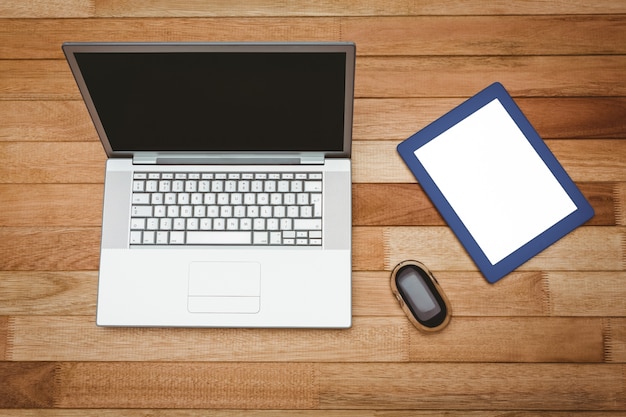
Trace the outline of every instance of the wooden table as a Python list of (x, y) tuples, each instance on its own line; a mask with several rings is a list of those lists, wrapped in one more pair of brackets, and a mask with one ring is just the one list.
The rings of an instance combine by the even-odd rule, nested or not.
[[(73, 0), (45, 1), (3, 0), (0, 10), (0, 414), (9, 416), (44, 415), (129, 415), (238, 415), (235, 410), (252, 409), (257, 416), (373, 416), (390, 409), (394, 415), (499, 415), (506, 411), (520, 411), (520, 415), (570, 415), (572, 411), (599, 411), (598, 415), (626, 415), (626, 2), (603, 0), (585, 2), (389, 0), (354, 1), (258, 0), (249, 2), (137, 0)], [(113, 329), (94, 326), (105, 156), (61, 51), (62, 41), (99, 41), (352, 40), (358, 44), (353, 157), (353, 327), (349, 330), (186, 329)], [(494, 81), (502, 81), (597, 212), (593, 219), (495, 285), (487, 284), (395, 152), (396, 144)], [(450, 299), (455, 314), (448, 328), (439, 334), (425, 335), (412, 328), (389, 291), (388, 276), (395, 263), (414, 257), (432, 268)]]

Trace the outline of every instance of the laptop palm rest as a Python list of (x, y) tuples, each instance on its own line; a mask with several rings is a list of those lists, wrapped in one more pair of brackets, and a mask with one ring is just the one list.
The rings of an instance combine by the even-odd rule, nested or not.
[(260, 264), (255, 262), (191, 262), (189, 271), (188, 310), (193, 313), (230, 313), (234, 314), (241, 313), (258, 313), (260, 309), (260, 284), (261, 280), (260, 269)]

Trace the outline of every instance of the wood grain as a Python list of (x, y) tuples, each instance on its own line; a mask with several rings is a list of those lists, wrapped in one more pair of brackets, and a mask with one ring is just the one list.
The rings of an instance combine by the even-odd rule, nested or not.
[[(408, 226), (429, 225), (445, 225), (445, 222), (419, 184), (389, 183), (364, 183), (362, 184), (354, 184), (352, 189), (353, 203), (353, 225), (358, 226), (368, 225), (372, 226), (383, 225)], [(592, 205), (596, 215), (586, 224), (591, 225), (617, 225), (615, 209), (618, 202), (614, 199), (617, 185), (613, 183), (590, 182), (578, 184), (579, 188)], [(389, 204), (391, 200), (393, 204)]]
[[(618, 330), (626, 324), (626, 318), (614, 319), (609, 323), (600, 318), (572, 317), (545, 318), (541, 317), (454, 317), (446, 331), (438, 334), (426, 335), (416, 330), (403, 315), (383, 318), (375, 317), (357, 318), (349, 331), (323, 330), (239, 329), (104, 329), (95, 327), (93, 317), (77, 316), (69, 317), (19, 316), (10, 318), (7, 359), (13, 361), (165, 361), (238, 362), (242, 361), (265, 362), (519, 362), (618, 362), (622, 360), (625, 342)], [(133, 342), (139, 339), (151, 346), (150, 350), (136, 350)], [(72, 334), (81, 334), (80, 339), (74, 338)]]
[[(513, 96), (520, 97), (546, 96), (551, 97), (586, 96), (626, 96), (626, 86), (622, 83), (623, 70), (626, 65), (626, 56), (622, 55), (594, 56), (522, 56), (416, 57), (412, 56), (362, 57), (357, 62), (355, 86), (355, 98), (453, 97), (470, 97), (496, 80), (502, 82)], [(0, 79), (0, 100), (76, 100), (80, 98), (76, 85), (64, 62), (60, 60), (32, 60), (0, 60), (0, 71), (6, 75)], [(603, 78), (599, 82), (593, 75), (602, 70)]]
[[(427, 0), (276, 1), (172, 0), (5, 0), (0, 3), (0, 415), (21, 417), (42, 416), (298, 416), (302, 417), (477, 416), (626, 416), (626, 52), (626, 2), (613, 0), (552, 2), (539, 1)], [(105, 155), (60, 48), (64, 41), (354, 41), (357, 45), (356, 93), (353, 129), (353, 326), (349, 330), (113, 328), (95, 327)], [(593, 219), (492, 286), (482, 276), (396, 153), (396, 145), (494, 81), (501, 81), (595, 209)], [(452, 323), (440, 334), (422, 334), (411, 325), (390, 291), (390, 269), (404, 259), (419, 259), (431, 268), (452, 303)]]
[[(185, 364), (161, 362), (130, 363), (118, 362), (46, 362), (20, 363), (0, 362), (0, 372), (7, 382), (0, 389), (0, 406), (79, 408), (107, 408), (117, 405), (129, 408), (164, 407), (177, 408), (222, 408), (293, 409), (320, 408), (345, 409), (381, 407), (396, 409), (446, 409), (462, 407), (466, 409), (535, 409), (550, 404), (549, 409), (572, 410), (620, 410), (626, 401), (623, 395), (624, 365), (556, 364), (334, 364), (193, 363), (193, 367)], [(475, 383), (467, 385), (464, 381), (471, 375)], [(510, 399), (511, 392), (523, 394)]]
[[(23, 410), (9, 409), (3, 409), (3, 416), (10, 417), (83, 417), (102, 416), (145, 417), (146, 415), (159, 417), (163, 416), (180, 417), (238, 417), (244, 415), (253, 417), (377, 417), (389, 415), (399, 417), (501, 417), (511, 414), (504, 410), (482, 410), (478, 411), (464, 410), (394, 410), (390, 412), (382, 412), (378, 410), (275, 410), (208, 409), (118, 409), (113, 410), (99, 409), (27, 409)], [(534, 410), (536, 411), (514, 411), (515, 417), (534, 417), (538, 416), (555, 417), (569, 417), (573, 416), (586, 417), (626, 417), (626, 412), (616, 411), (605, 411), (601, 412), (576, 410), (564, 412)]]
[[(543, 139), (561, 139), (626, 138), (626, 97), (589, 97), (581, 98), (571, 97), (567, 98), (518, 98), (515, 100)], [(0, 100), (0, 111), (3, 116), (3, 122), (0, 126), (0, 141), (34, 141), (41, 142), (98, 141), (97, 135), (82, 101), (28, 101)], [(440, 98), (366, 99), (355, 99), (354, 130), (354, 140), (403, 140), (461, 103), (463, 98)]]
[[(619, 97), (605, 97), (530, 98), (516, 97), (516, 102), (543, 139), (561, 138), (566, 139), (580, 138), (584, 139), (595, 138), (626, 138), (626, 99)], [(364, 98), (355, 100), (354, 135), (355, 140), (403, 140), (432, 122), (465, 101), (461, 98), (428, 98), (382, 98), (368, 99)]]
[(14, 0), (6, 1), (0, 11), (0, 17), (75, 17), (146, 16), (165, 17), (188, 16), (287, 16), (356, 15), (465, 15), (583, 14), (624, 13), (626, 9), (621, 3), (610, 0), (597, 1), (592, 3), (577, 1), (562, 3), (547, 3), (528, 1), (513, 4), (505, 2), (495, 2), (486, 4), (478, 0), (466, 1), (448, 1), (443, 3), (432, 0), (422, 1), (418, 3), (404, 0), (391, 3), (371, 1), (318, 2), (313, 5), (305, 1), (278, 2), (274, 0), (255, 0), (242, 4), (220, 1), (205, 2), (196, 0), (188, 1), (170, 1), (86, 0), (68, 0), (51, 2), (41, 1), (32, 1), (27, 4)]
[[(626, 277), (623, 272), (543, 272), (538, 271), (516, 272), (494, 285), (489, 285), (477, 271), (454, 271), (436, 270), (435, 274), (454, 306), (454, 315), (461, 317), (532, 317), (536, 316), (581, 317), (625, 316), (626, 289), (621, 285)], [(78, 316), (93, 316), (95, 312), (97, 271), (56, 272), (50, 271), (0, 271), (0, 315), (53, 316), (57, 315)], [(378, 317), (399, 316), (403, 315), (390, 291), (389, 280), (390, 271), (354, 271), (353, 276), (353, 315), (357, 317), (366, 316)]]
[(454, 364), (320, 364), (320, 408), (350, 408), (356, 405), (362, 408), (382, 407), (388, 409), (445, 409), (454, 408), (487, 410), (492, 409), (591, 410), (595, 409), (622, 410), (625, 406), (626, 398), (623, 391), (624, 365), (552, 364)]
[(100, 228), (82, 228), (60, 227), (29, 228), (1, 227), (0, 232), (0, 271), (7, 271), (14, 270), (18, 271), (31, 270), (45, 271), (50, 270), (93, 270), (98, 268), (100, 239)]
[[(62, 142), (58, 143), (0, 142), (0, 183), (102, 183), (104, 179), (104, 165), (106, 157), (100, 143), (94, 142)], [(626, 182), (626, 159), (621, 157), (626, 154), (626, 140), (595, 139), (593, 140), (550, 140), (545, 142), (574, 181)], [(353, 183), (411, 183), (417, 181), (399, 157), (396, 150), (397, 143), (390, 141), (356, 141), (353, 145)], [(68, 165), (72, 166), (71, 170), (66, 169)]]
[(94, 315), (95, 311), (97, 292), (97, 271), (60, 272), (54, 271), (31, 271), (27, 272), (5, 271), (0, 271), (0, 315), (46, 316), (59, 315)]
[[(574, 231), (520, 267), (519, 270), (582, 271), (621, 271), (624, 266), (624, 229), (617, 227), (583, 227)], [(402, 260), (417, 257), (434, 269), (459, 270), (474, 270), (475, 266), (449, 228), (440, 227), (388, 227), (383, 230), (385, 252), (384, 269), (390, 269)], [(355, 264), (360, 264), (360, 259), (356, 259)]]
[[(580, 140), (575, 141), (559, 140), (547, 140), (546, 143), (569, 175), (575, 181), (626, 181), (626, 159), (622, 157), (626, 154), (626, 140)], [(381, 182), (385, 183), (398, 182), (406, 183), (415, 182), (415, 178), (398, 155), (396, 149), (397, 143), (390, 141), (358, 141), (353, 144), (353, 182)]]
[[(178, 18), (170, 20), (177, 30), (164, 29), (161, 19), (49, 19), (45, 20), (17, 19), (8, 21), (0, 32), (0, 55), (8, 59), (19, 59), (35, 57), (39, 59), (62, 59), (60, 45), (66, 41), (87, 41), (95, 39), (102, 41), (138, 40), (149, 41), (223, 41), (232, 40), (232, 33), (237, 33), (237, 41), (261, 41), (271, 37), (277, 40), (326, 40), (331, 39), (353, 41), (358, 45), (359, 56), (404, 55), (546, 55), (593, 54), (623, 54), (626, 50), (626, 17), (616, 15), (599, 15), (595, 16), (469, 16), (450, 17), (414, 16), (392, 17), (312, 17), (295, 20), (282, 17)], [(51, 37), (43, 39), (35, 35), (35, 24), (38, 30), (45, 30)], [(592, 37), (585, 35), (592, 32), (597, 34)], [(432, 39), (428, 42), (421, 42), (425, 38)]]

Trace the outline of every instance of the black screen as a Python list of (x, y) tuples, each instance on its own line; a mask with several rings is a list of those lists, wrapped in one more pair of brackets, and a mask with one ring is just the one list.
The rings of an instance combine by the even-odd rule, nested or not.
[(94, 105), (113, 151), (342, 151), (344, 136), (345, 80), (345, 53), (255, 52), (212, 52), (134, 53), (75, 53), (76, 59)]

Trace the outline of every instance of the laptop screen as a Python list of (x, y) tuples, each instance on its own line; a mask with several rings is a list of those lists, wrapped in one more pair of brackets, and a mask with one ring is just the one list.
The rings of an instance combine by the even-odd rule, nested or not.
[(171, 51), (164, 52), (75, 52), (74, 56), (81, 75), (100, 123), (113, 152), (200, 152), (205, 151), (228, 152), (343, 152), (346, 120), (351, 124), (351, 115), (346, 115), (346, 83), (351, 82), (346, 76), (346, 52), (271, 52), (265, 51), (221, 52), (217, 51), (179, 52)]

